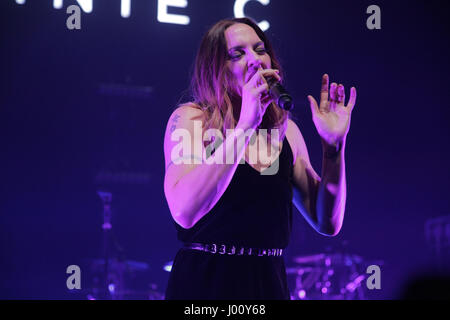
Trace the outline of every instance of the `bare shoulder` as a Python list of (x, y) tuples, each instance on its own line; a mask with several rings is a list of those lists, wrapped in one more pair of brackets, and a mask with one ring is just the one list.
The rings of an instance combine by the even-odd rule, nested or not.
[(171, 114), (167, 123), (164, 139), (164, 149), (166, 168), (170, 162), (172, 149), (179, 143), (178, 139), (173, 139), (173, 135), (176, 130), (183, 135), (187, 135), (191, 140), (191, 146), (195, 135), (194, 133), (195, 121), (203, 121), (203, 110), (199, 107), (193, 103), (186, 103), (176, 108)]
[(169, 118), (169, 124), (173, 121), (178, 122), (180, 121), (199, 120), (203, 117), (203, 112), (201, 108), (196, 104), (192, 102), (188, 102), (190, 103), (185, 103), (181, 105), (174, 110)]
[(175, 129), (185, 129), (191, 132), (194, 127), (194, 121), (203, 121), (203, 111), (200, 107), (193, 103), (185, 103), (176, 108), (172, 113), (169, 118), (167, 123), (165, 137), (165, 145), (170, 140), (169, 138)]

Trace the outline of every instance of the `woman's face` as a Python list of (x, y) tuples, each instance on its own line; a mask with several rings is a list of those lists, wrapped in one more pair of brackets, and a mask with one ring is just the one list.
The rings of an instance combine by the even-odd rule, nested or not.
[(225, 31), (225, 36), (227, 44), (228, 56), (227, 66), (231, 72), (233, 79), (234, 88), (235, 92), (242, 96), (242, 88), (256, 72), (260, 66), (264, 69), (271, 68), (271, 59), (264, 46), (264, 42), (257, 35), (253, 28), (246, 24), (238, 23), (228, 27)]

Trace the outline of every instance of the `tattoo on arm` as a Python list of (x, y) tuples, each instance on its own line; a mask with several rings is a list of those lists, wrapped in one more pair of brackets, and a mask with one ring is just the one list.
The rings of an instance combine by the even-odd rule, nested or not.
[(170, 128), (170, 132), (172, 133), (176, 128), (176, 123), (179, 121), (177, 120), (181, 117), (177, 114), (175, 114), (173, 120), (172, 119), (172, 124)]

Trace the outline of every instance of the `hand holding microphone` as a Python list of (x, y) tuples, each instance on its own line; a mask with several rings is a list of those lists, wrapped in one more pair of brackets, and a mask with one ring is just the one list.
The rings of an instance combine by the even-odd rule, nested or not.
[(291, 110), (294, 106), (292, 97), (291, 96), (287, 91), (280, 83), (277, 79), (271, 77), (267, 79), (266, 80), (269, 86), (269, 94), (270, 96), (279, 107), (287, 111)]
[(242, 101), (241, 112), (239, 120), (240, 123), (246, 126), (256, 128), (261, 122), (264, 114), (271, 101), (273, 101), (281, 108), (285, 110), (291, 110), (293, 106), (292, 98), (280, 83), (281, 79), (278, 74), (278, 70), (272, 69), (263, 69), (260, 65), (255, 73), (250, 78), (247, 83), (243, 86), (242, 95)]
[(263, 69), (260, 65), (250, 77), (242, 88), (242, 103), (239, 120), (240, 124), (246, 127), (256, 128), (261, 122), (267, 108), (270, 104), (272, 99), (269, 94), (269, 86), (266, 79), (273, 78), (279, 80), (281, 80), (277, 70), (273, 69)]
[[(280, 84), (281, 79), (278, 74), (278, 69), (277, 72), (276, 78), (269, 74), (267, 75), (263, 75), (264, 79), (268, 86), (268, 90), (267, 94), (264, 94), (263, 99), (265, 103), (269, 100), (272, 100), (281, 108), (287, 111), (291, 110), (294, 106), (292, 97), (284, 87)], [(259, 66), (258, 71), (263, 71), (262, 66)], [(265, 69), (268, 70), (270, 69)]]

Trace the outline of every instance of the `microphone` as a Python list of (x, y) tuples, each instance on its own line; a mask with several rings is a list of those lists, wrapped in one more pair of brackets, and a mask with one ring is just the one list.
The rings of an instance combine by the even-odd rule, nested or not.
[(288, 111), (292, 109), (294, 105), (293, 100), (291, 96), (287, 91), (275, 78), (271, 77), (266, 80), (269, 86), (269, 94), (279, 107), (283, 109)]

